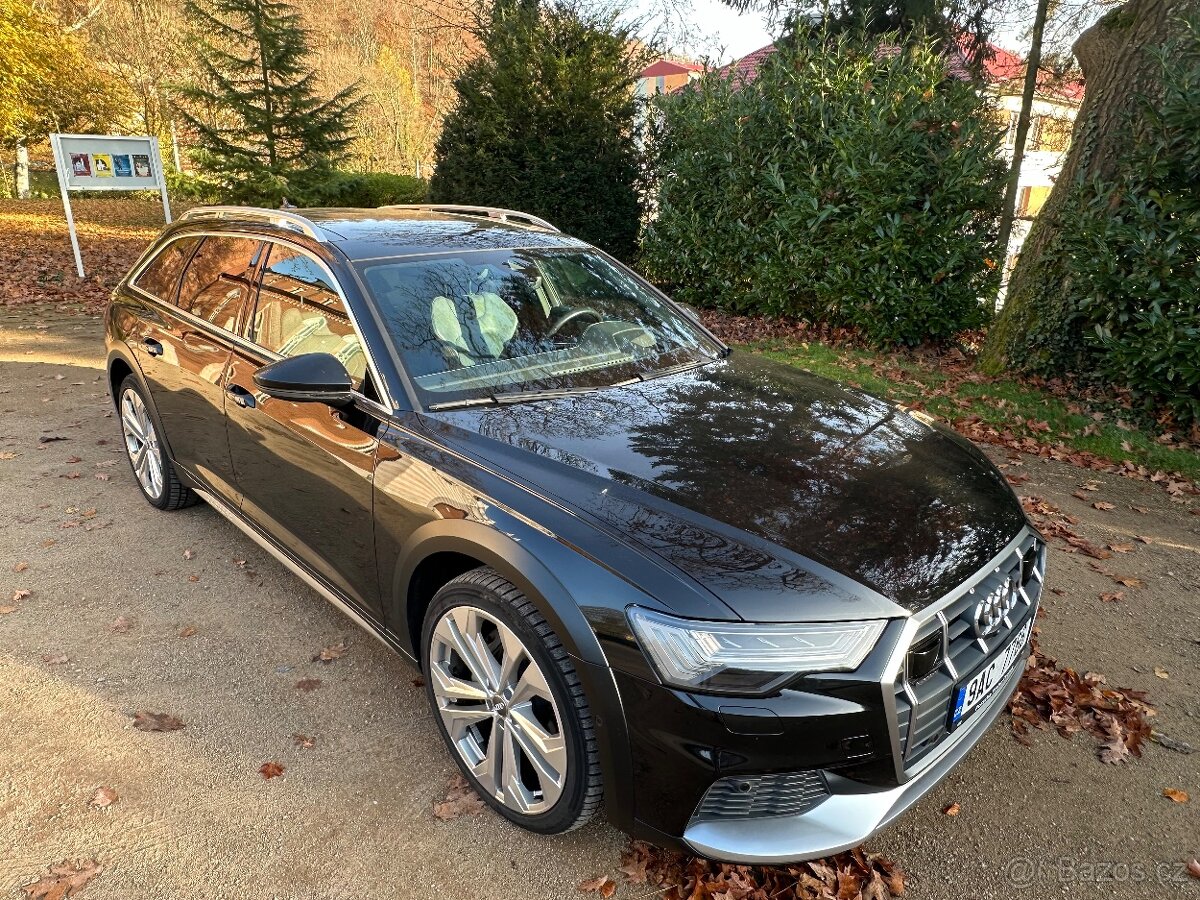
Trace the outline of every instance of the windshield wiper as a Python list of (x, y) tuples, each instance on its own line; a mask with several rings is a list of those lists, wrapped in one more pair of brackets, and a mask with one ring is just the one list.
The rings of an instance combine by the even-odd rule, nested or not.
[(508, 405), (532, 401), (561, 399), (588, 394), (611, 387), (618, 387), (636, 383), (637, 378), (629, 381), (616, 384), (585, 388), (563, 389), (528, 390), (493, 393), (479, 397), (459, 399), (432, 404), (427, 407), (430, 411), (436, 411), (477, 406), (493, 406)]
[(690, 361), (648, 373), (641, 373), (630, 379), (612, 384), (581, 388), (526, 390), (503, 392), (493, 392), (482, 396), (439, 402), (427, 406), (428, 411), (440, 411), (473, 407), (510, 405), (526, 402), (571, 398), (613, 388), (626, 387), (653, 379), (688, 371), (714, 361), (714, 358)]

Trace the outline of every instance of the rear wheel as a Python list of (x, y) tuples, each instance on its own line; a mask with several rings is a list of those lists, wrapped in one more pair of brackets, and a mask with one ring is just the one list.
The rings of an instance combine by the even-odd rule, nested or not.
[(510, 821), (532, 831), (549, 834), (569, 831), (587, 822), (601, 803), (602, 785), (591, 712), (574, 669), (562, 644), (533, 604), (515, 586), (487, 567), (459, 576), (440, 589), (426, 615), (423, 630), (424, 666), (428, 697), (443, 736), (463, 772), (480, 796)]
[(162, 510), (174, 510), (194, 504), (198, 499), (197, 495), (178, 479), (163, 446), (153, 417), (136, 379), (131, 375), (125, 378), (118, 389), (117, 408), (129, 461), (139, 487), (149, 503)]

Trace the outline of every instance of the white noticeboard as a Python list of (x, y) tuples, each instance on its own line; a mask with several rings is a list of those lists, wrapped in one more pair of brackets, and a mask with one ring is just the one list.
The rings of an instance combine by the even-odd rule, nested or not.
[(69, 195), (69, 191), (128, 190), (160, 190), (166, 223), (171, 221), (171, 216), (164, 173), (157, 138), (149, 136), (120, 136), (52, 134), (50, 140), (78, 275), (84, 278), (84, 270)]

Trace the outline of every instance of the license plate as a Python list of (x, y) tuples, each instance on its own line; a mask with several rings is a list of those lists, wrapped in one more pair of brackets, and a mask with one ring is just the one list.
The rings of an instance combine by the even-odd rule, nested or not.
[(1024, 652), (1030, 636), (1034, 617), (1030, 616), (1015, 638), (1000, 651), (991, 661), (969, 679), (959, 685), (952, 696), (949, 726), (952, 730), (977, 707), (991, 696), (994, 691), (1006, 678), (1015, 664), (1024, 659)]

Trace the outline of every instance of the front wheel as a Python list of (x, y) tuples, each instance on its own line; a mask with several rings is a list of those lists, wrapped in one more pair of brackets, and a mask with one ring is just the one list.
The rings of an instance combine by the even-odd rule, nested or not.
[(442, 734), (461, 769), (481, 797), (506, 818), (525, 829), (546, 834), (563, 833), (587, 823), (601, 803), (602, 785), (592, 715), (573, 665), (554, 631), (522, 592), (489, 567), (461, 575), (440, 589), (426, 614), (423, 630), (423, 662), (428, 698)]
[(128, 457), (138, 485), (148, 502), (160, 510), (174, 510), (194, 504), (198, 499), (197, 495), (179, 480), (167, 455), (149, 408), (136, 379), (131, 374), (123, 380), (118, 390), (117, 408)]

